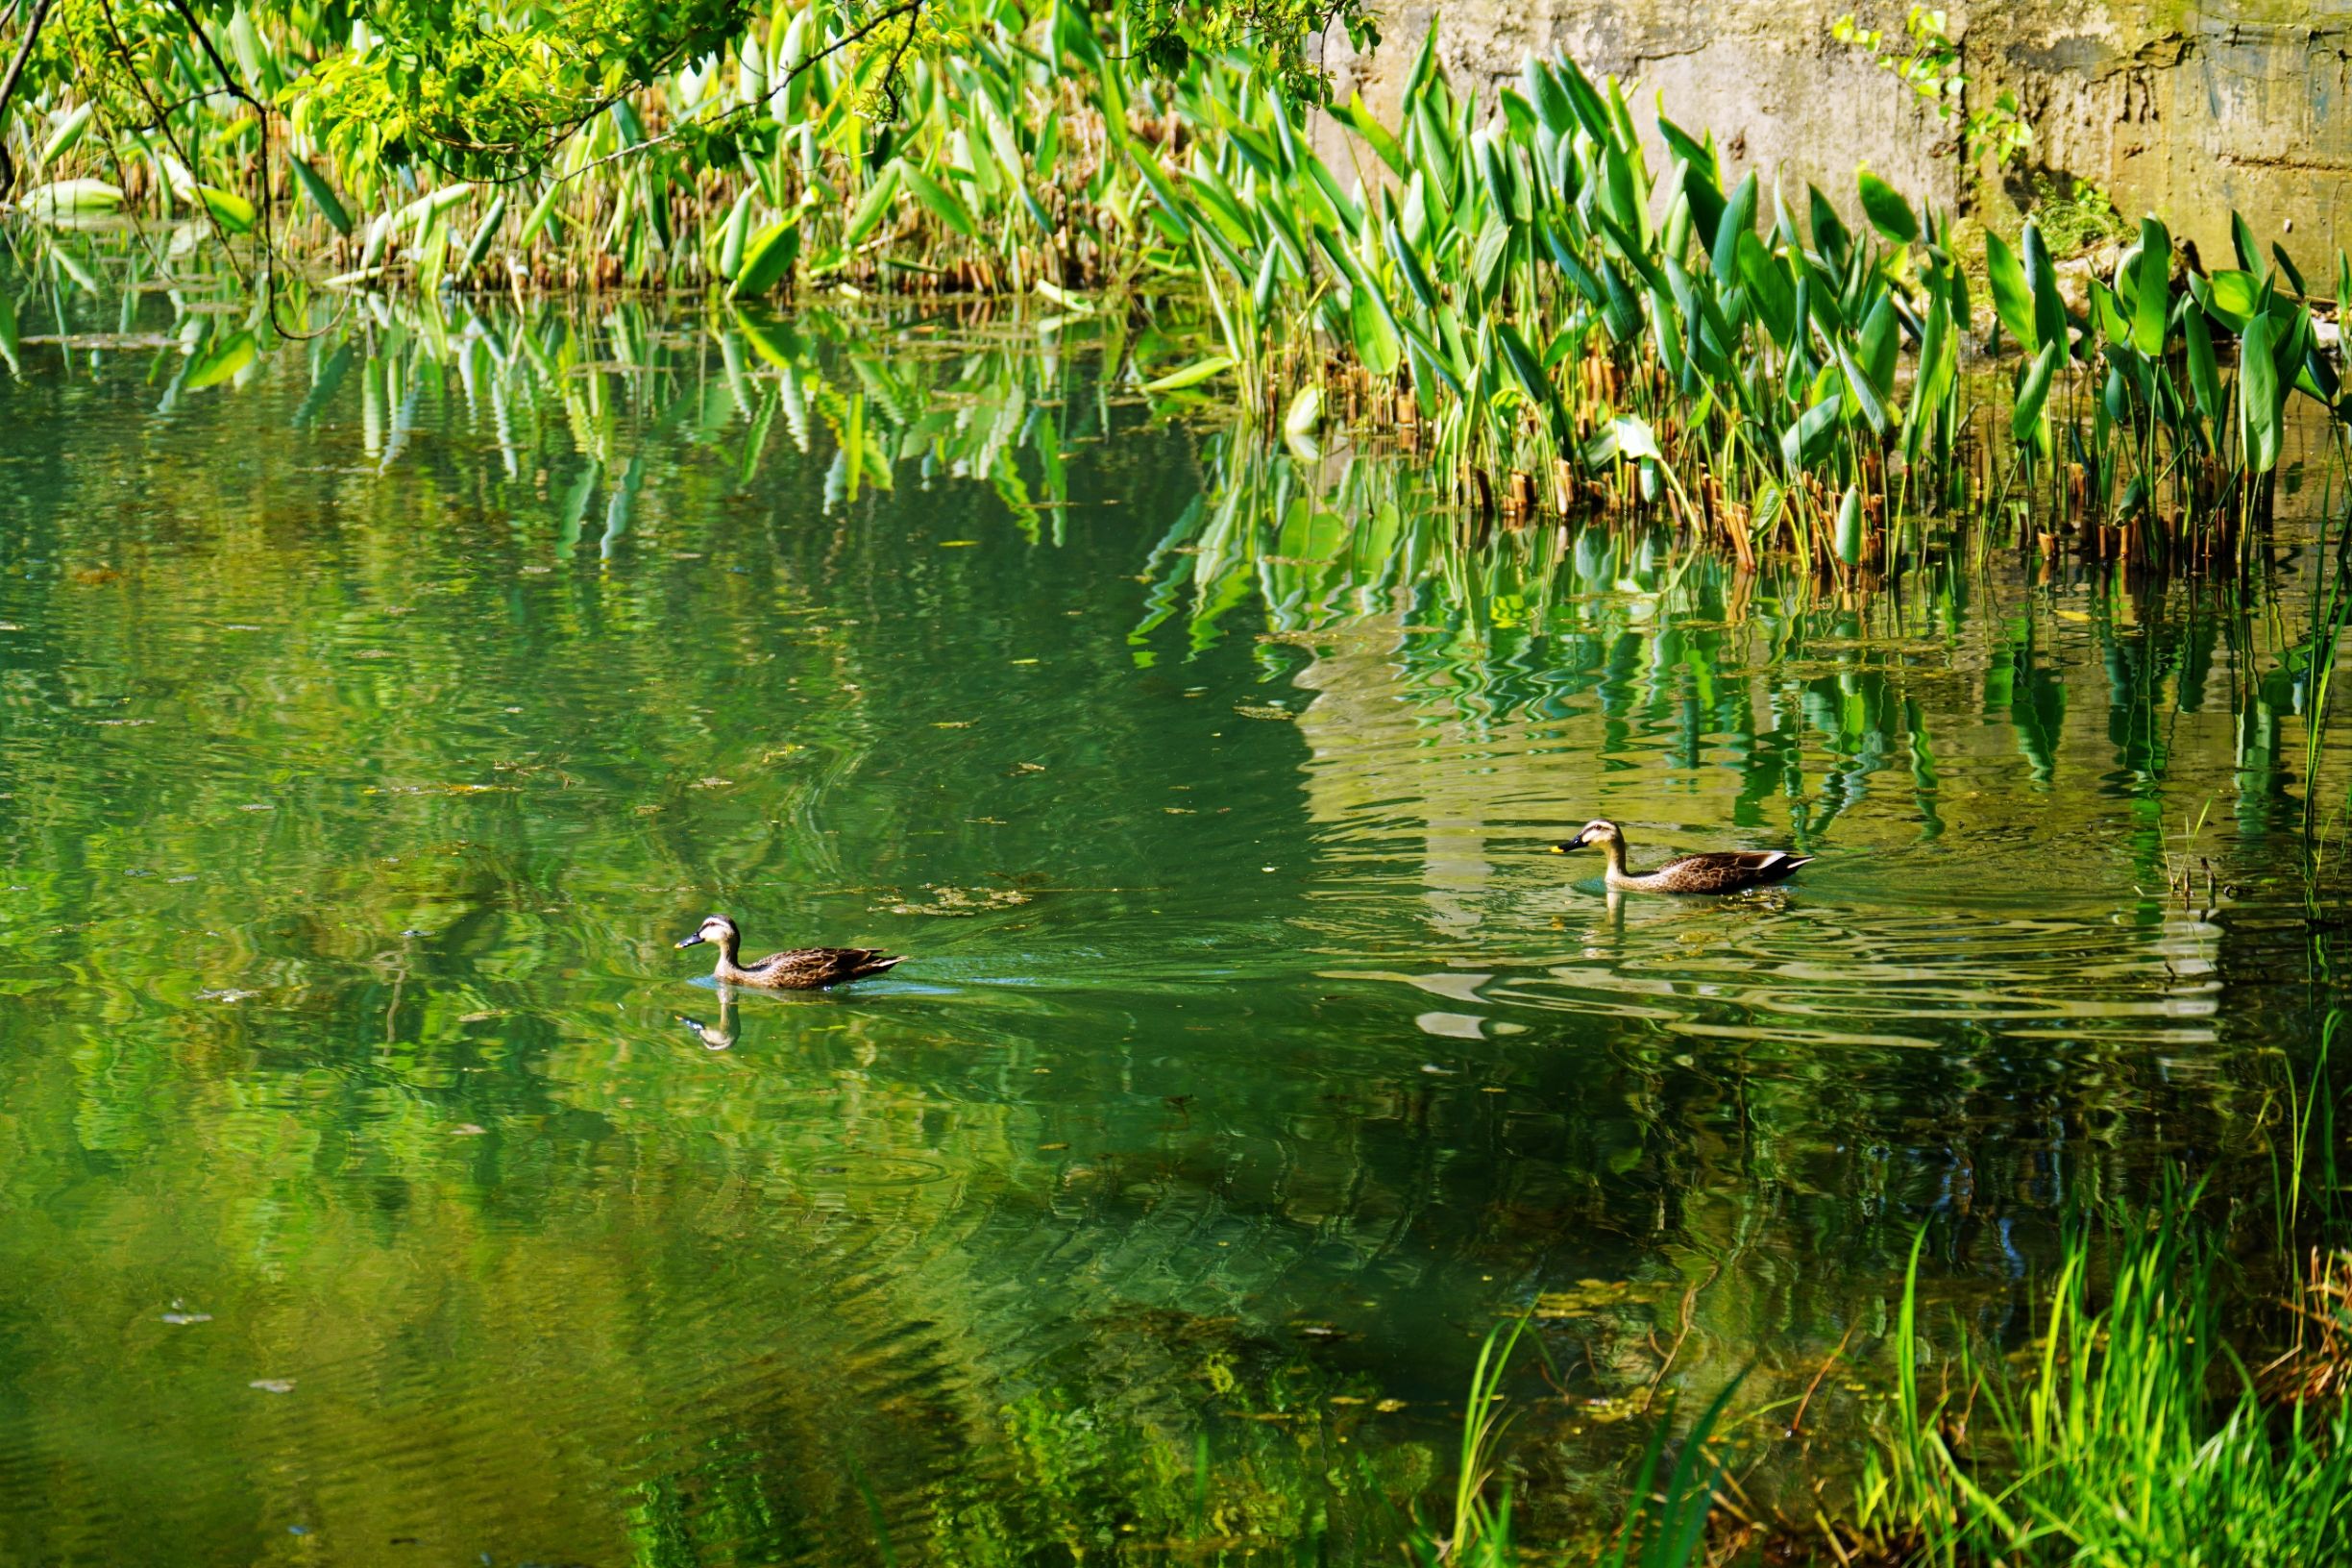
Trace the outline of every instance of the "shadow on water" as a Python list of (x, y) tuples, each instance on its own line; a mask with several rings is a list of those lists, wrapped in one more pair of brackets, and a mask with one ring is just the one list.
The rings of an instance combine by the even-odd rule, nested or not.
[[(1155, 419), (1126, 384), (1127, 325), (851, 317), (713, 324), (636, 308), (451, 318), (370, 300), (357, 327), (190, 387), (211, 319), (148, 293), (0, 389), (12, 439), (0, 456), (0, 1556), (56, 1562), (473, 1558), (682, 1563), (878, 1560), (877, 1512), (900, 1561), (1376, 1553), (1386, 1507), (1440, 1482), (1477, 1341), (1499, 1313), (1535, 1311), (1560, 1381), (1518, 1389), (1530, 1536), (1614, 1511), (1652, 1387), (1709, 1393), (1755, 1359), (1742, 1400), (1785, 1405), (1846, 1345), (1798, 1443), (1759, 1439), (1756, 1494), (1863, 1454), (1910, 1237), (1928, 1224), (1935, 1319), (2021, 1335), (2061, 1224), (2187, 1167), (2224, 1202), (2265, 1190), (2279, 1085), (2306, 1055), (2341, 955), (2310, 918), (2345, 894), (2341, 857), (2302, 831), (2313, 763), (2338, 823), (2352, 754), (2314, 720), (2319, 540), (2283, 520), (2261, 578), (2231, 584), (1962, 550), (1864, 596), (1678, 554), (1660, 534), (1543, 531), (1456, 549), (1393, 457), (1294, 453)], [(1716, 903), (1611, 898), (1548, 844), (1594, 814), (1624, 822), (1637, 849), (1792, 845), (1822, 857), (1789, 887)], [(802, 997), (717, 992), (668, 938), (717, 907), (764, 943), (862, 943), (914, 955), (890, 980)]]

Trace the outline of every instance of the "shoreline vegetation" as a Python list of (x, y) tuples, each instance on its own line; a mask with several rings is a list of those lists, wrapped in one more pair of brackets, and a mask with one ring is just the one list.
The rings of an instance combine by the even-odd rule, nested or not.
[(345, 77), (373, 57), (296, 24), (235, 12), (220, 49), (173, 45), (180, 102), (156, 132), (114, 130), (64, 84), (19, 110), (7, 130), (25, 179), (8, 233), (20, 270), (51, 290), (92, 283), (85, 223), (135, 221), (147, 277), (169, 276), (189, 249), (213, 248), (268, 302), (251, 331), (314, 331), (310, 304), (404, 284), (422, 294), (637, 286), (704, 291), (716, 311), (827, 294), (1028, 297), (1066, 316), (1135, 312), (1149, 296), (1182, 289), (1206, 303), (1203, 337), (1127, 367), (1144, 392), (1181, 405), (1236, 407), (1272, 430), (1335, 425), (1391, 431), (1475, 531), (1607, 514), (1657, 520), (1745, 563), (1784, 551), (1827, 576), (1888, 576), (1940, 545), (1955, 520), (1997, 523), (2029, 548), (2198, 571), (2240, 565), (2285, 473), (2336, 514), (2350, 491), (2336, 301), (2352, 295), (2352, 257), (2315, 277), (2236, 221), (2229, 265), (2206, 269), (2152, 217), (2097, 266), (2059, 266), (2036, 223), (1964, 256), (1950, 216), (1925, 211), (1864, 168), (1845, 199), (1727, 174), (1713, 137), (1634, 110), (1624, 84), (1590, 80), (1572, 60), (1529, 59), (1519, 81), (1487, 93), (1448, 83), (1431, 24), (1388, 122), (1355, 102), (1312, 108), (1247, 59), (1202, 53), (1166, 77), (1136, 65), (1127, 23), (1058, 6), (991, 11), (988, 23), (919, 49), (821, 6), (756, 14), (743, 37), (591, 115), (535, 172), (443, 182), (352, 126)]

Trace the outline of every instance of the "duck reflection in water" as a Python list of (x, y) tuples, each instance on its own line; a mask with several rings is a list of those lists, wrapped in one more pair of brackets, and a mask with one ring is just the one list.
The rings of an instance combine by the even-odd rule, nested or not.
[(736, 988), (722, 983), (717, 988), (720, 1008), (719, 1022), (715, 1025), (691, 1016), (680, 1014), (674, 1015), (674, 1021), (696, 1037), (706, 1049), (717, 1051), (729, 1049), (738, 1040), (738, 1026), (736, 1015)]

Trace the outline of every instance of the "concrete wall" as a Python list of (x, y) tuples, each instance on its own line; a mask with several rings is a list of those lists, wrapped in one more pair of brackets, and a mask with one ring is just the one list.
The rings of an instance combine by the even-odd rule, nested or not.
[[(1946, 6), (1976, 95), (2013, 90), (2037, 135), (2026, 164), (2072, 175), (2105, 189), (2127, 218), (2151, 209), (2198, 244), (2210, 266), (2229, 257), (2228, 211), (2240, 208), (2265, 239), (2283, 238), (2317, 288), (2338, 245), (2352, 247), (2352, 0), (2289, 6), (2270, 0), (2130, 5), (2097, 0), (2026, 0), (2017, 3)], [(1998, 189), (1979, 189), (1945, 150), (1949, 129), (1859, 52), (1831, 38), (1830, 23), (1850, 8), (1892, 36), (1901, 29), (1904, 6), (1758, 0), (1467, 0), (1443, 8), (1439, 56), (1457, 86), (1510, 80), (1528, 50), (1569, 53), (1597, 78), (1606, 71), (1643, 87), (1635, 111), (1646, 122), (1661, 91), (1667, 113), (1688, 129), (1712, 128), (1733, 172), (1780, 170), (1792, 196), (1810, 179), (1849, 207), (1858, 161), (1905, 190), (2009, 228), (2016, 222)], [(1335, 32), (1325, 52), (1341, 98), (1356, 90), (1385, 116), (1435, 8), (1419, 0), (1383, 0), (1383, 45), (1358, 56)]]

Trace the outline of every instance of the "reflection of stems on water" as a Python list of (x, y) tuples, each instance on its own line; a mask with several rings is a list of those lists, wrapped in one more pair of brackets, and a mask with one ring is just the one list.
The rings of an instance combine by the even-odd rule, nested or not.
[[(2320, 768), (2338, 648), (2347, 625), (2352, 623), (2352, 592), (2347, 592), (2346, 572), (2352, 569), (2352, 521), (2338, 534), (2334, 571), (2328, 570), (2328, 515), (2323, 506), (2316, 555), (2322, 581), (2314, 595), (2310, 668), (2312, 683), (2305, 726), (2306, 753), (2301, 835), (2307, 915), (2318, 914), (2318, 879), (2325, 831), (2317, 813)], [(2331, 451), (2340, 468), (2343, 458), (2342, 432), (2331, 426)], [(2340, 824), (2343, 813), (2340, 807), (2333, 819)]]
[(1812, 1399), (1830, 1369), (1843, 1356), (1854, 1331), (1854, 1325), (1850, 1322), (1840, 1341), (1814, 1375), (1799, 1404), (1788, 1429), (1792, 1436), (1801, 1433), (1805, 1412)]
[[(1706, 1276), (1686, 1288), (1681, 1302), (1679, 1330), (1671, 1347), (1664, 1353), (1658, 1368), (1645, 1390), (1644, 1409), (1648, 1409), (1654, 1401), (1657, 1387), (1669, 1371), (1694, 1326), (1695, 1300), (1698, 1293), (1713, 1283), (1722, 1270), (1724, 1260), (1716, 1259)], [(1650, 1336), (1653, 1352), (1656, 1351), (1654, 1330)]]

